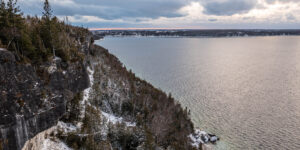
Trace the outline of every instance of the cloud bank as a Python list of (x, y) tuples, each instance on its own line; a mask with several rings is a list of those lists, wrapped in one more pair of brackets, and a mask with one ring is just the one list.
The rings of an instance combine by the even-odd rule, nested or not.
[(207, 1), (203, 2), (204, 12), (206, 14), (211, 15), (215, 15), (222, 16), (226, 15), (230, 16), (231, 15), (244, 13), (248, 12), (256, 6), (257, 2), (257, 0), (231, 0), (223, 1), (217, 0), (219, 1), (213, 0), (209, 1)]
[[(81, 25), (93, 28), (98, 27), (108, 28), (109, 27), (135, 27), (186, 28), (266, 28), (300, 28), (300, 0), (50, 0), (55, 15), (59, 16), (61, 18), (67, 16), (73, 25)], [(43, 0), (19, 0), (19, 5), (25, 14), (34, 15), (41, 15), (42, 10)]]

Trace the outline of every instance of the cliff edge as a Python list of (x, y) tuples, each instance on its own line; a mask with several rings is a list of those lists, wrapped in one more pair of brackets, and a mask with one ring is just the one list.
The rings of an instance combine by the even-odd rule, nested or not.
[(173, 98), (145, 81), (138, 78), (130, 71), (114, 56), (100, 46), (94, 45), (92, 36), (87, 32), (85, 40), (77, 41), (80, 45), (78, 50), (83, 56), (81, 61), (63, 61), (58, 56), (39, 65), (17, 61), (18, 57), (12, 52), (2, 49), (0, 53), (0, 91), (0, 150), (19, 149), (25, 150), (44, 149), (113, 149), (200, 149), (205, 136), (196, 134), (187, 109), (182, 109), (181, 105)]

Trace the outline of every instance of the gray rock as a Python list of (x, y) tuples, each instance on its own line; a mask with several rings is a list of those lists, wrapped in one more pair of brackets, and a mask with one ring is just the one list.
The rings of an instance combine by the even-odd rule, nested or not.
[(56, 124), (59, 119), (66, 113), (66, 105), (67, 101), (71, 100), (74, 94), (82, 91), (89, 86), (88, 74), (83, 63), (79, 63), (69, 64), (65, 76), (59, 69), (51, 74), (46, 75), (46, 77), (42, 77), (38, 75), (36, 69), (31, 65), (27, 64), (17, 63), (14, 55), (12, 52), (1, 50), (0, 53), (0, 143), (3, 150), (11, 150), (13, 149), (20, 150), (27, 140), (35, 136), (36, 134), (49, 128)]

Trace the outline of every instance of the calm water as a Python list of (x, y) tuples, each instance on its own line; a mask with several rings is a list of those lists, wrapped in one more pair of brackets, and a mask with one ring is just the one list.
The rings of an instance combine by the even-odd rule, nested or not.
[(236, 38), (162, 38), (140, 37), (109, 37), (97, 43), (103, 46), (118, 57), (127, 67), (132, 69), (138, 76), (150, 82), (156, 86), (167, 92), (171, 92), (173, 96), (192, 111), (192, 118), (196, 126), (202, 129), (221, 136), (221, 141), (217, 144), (216, 149), (273, 149), (282, 150), (287, 149), (296, 150), (300, 150), (300, 37), (258, 37)]

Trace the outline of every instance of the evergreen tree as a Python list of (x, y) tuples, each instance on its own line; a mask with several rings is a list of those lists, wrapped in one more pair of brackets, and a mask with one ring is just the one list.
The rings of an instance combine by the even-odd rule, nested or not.
[(45, 0), (44, 5), (44, 10), (43, 14), (44, 26), (42, 30), (43, 34), (42, 32), (43, 35), (42, 35), (45, 46), (47, 48), (51, 51), (52, 49), (52, 53), (54, 57), (55, 55), (55, 49), (53, 45), (53, 41), (52, 30), (51, 25), (52, 27), (52, 10), (50, 4), (48, 0)]
[(21, 31), (24, 26), (23, 23), (22, 13), (17, 5), (17, 0), (7, 0), (9, 1), (5, 4), (4, 0), (1, 0), (1, 6), (0, 17), (1, 33), (0, 38), (4, 45), (8, 45), (7, 46), (8, 49), (19, 50), (18, 40), (19, 41), (21, 37)]
[(22, 13), (19, 8), (17, 4), (17, 0), (0, 0), (0, 47), (5, 47), (9, 50), (14, 52), (20, 61), (30, 63), (39, 64), (43, 62), (48, 61), (51, 56), (55, 56), (55, 52), (58, 57), (60, 57), (64, 61), (80, 61), (83, 57), (80, 53), (76, 44), (72, 39), (79, 39), (85, 35), (81, 32), (89, 32), (81, 28), (75, 28), (67, 25), (63, 22), (60, 22), (59, 19), (53, 16), (51, 7), (48, 0), (45, 0), (44, 7), (43, 15), (42, 19), (37, 17), (32, 17), (28, 16), (24, 18)]
[(7, 13), (6, 9), (6, 5), (4, 1), (5, 0), (0, 0), (0, 27), (4, 27), (5, 25), (6, 20), (5, 20)]
[(52, 17), (52, 14), (53, 12), (49, 3), (48, 0), (45, 0), (44, 5), (44, 9), (43, 16), (46, 20), (50, 21)]

